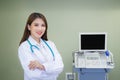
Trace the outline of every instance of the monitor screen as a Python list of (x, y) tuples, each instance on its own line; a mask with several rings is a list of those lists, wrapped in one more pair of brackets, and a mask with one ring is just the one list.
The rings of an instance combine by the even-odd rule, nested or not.
[(80, 52), (81, 50), (88, 51), (105, 51), (106, 49), (106, 33), (80, 33), (79, 38), (79, 48)]

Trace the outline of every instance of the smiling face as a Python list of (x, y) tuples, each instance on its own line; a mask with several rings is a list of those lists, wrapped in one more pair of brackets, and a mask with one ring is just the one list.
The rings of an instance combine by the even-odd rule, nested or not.
[(32, 25), (28, 25), (28, 30), (30, 31), (30, 35), (33, 37), (31, 38), (34, 38), (38, 43), (41, 37), (42, 37), (45, 32), (46, 28), (45, 22), (40, 18), (36, 18), (31, 24)]

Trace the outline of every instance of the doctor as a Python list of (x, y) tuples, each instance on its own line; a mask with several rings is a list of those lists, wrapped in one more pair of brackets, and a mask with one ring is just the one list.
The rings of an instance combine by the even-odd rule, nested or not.
[(45, 16), (40, 13), (32, 13), (29, 17), (26, 24), (23, 36), (20, 42), (20, 45), (18, 49), (18, 54), (22, 67), (24, 71), (24, 80), (57, 80), (57, 78), (59, 75), (63, 70), (64, 66), (61, 56), (58, 51), (54, 43), (51, 41), (47, 39), (47, 30), (48, 26), (47, 25), (47, 21), (45, 17)]

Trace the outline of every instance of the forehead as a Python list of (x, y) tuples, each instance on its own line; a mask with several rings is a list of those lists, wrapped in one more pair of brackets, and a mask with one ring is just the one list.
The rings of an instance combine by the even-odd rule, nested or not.
[(31, 23), (45, 23), (42, 18), (37, 18)]

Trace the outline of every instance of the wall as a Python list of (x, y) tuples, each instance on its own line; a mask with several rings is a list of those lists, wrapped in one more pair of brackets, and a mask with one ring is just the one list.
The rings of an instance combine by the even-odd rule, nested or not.
[(1, 0), (0, 3), (0, 79), (3, 80), (23, 80), (23, 71), (19, 62), (17, 54), (17, 51), (20, 39), (21, 39), (26, 21), (30, 13), (35, 12), (39, 12), (43, 13), (46, 17), (48, 21), (49, 26), (48, 31), (48, 38), (54, 42), (62, 56), (64, 63), (65, 67), (63, 73), (59, 76), (58, 80), (65, 80), (65, 73), (67, 72), (71, 72), (72, 70), (72, 51), (77, 50), (78, 50), (78, 36), (79, 32), (107, 32), (108, 34), (108, 48), (114, 55), (115, 67), (109, 74), (109, 80), (116, 80), (120, 78), (119, 74), (120, 72), (119, 56), (120, 52), (120, 46), (119, 48), (120, 42), (120, 13), (120, 1), (114, 0), (85, 0), (22, 0)]

